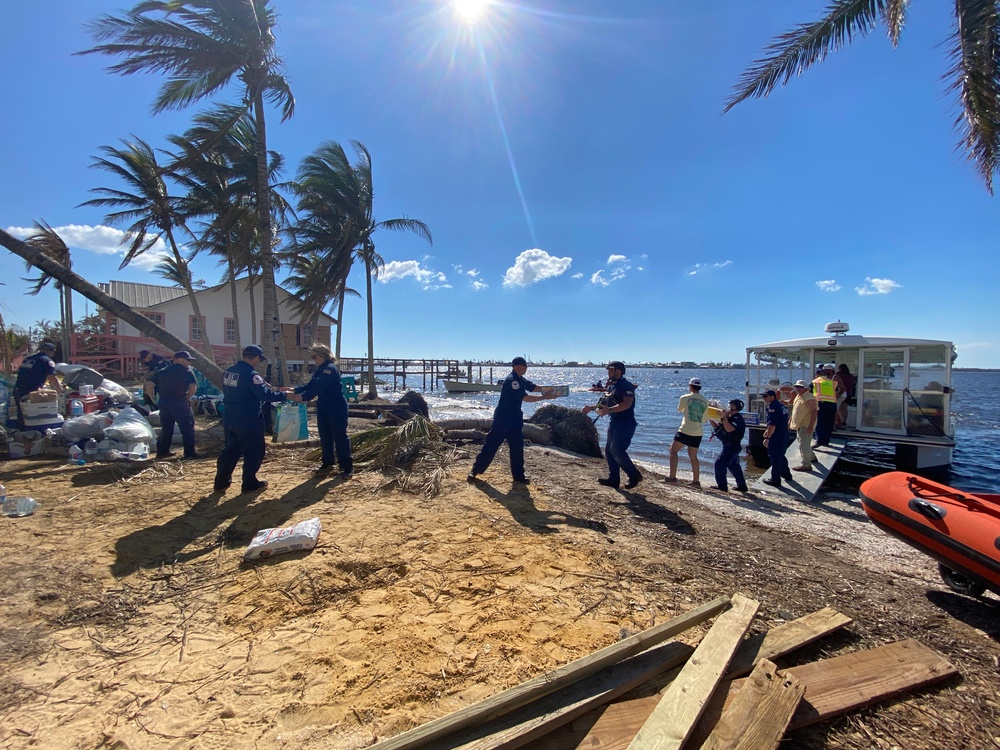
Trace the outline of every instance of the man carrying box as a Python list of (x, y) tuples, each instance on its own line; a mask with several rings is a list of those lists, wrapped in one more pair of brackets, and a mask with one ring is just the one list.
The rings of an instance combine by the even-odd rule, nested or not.
[(42, 388), (47, 382), (56, 392), (57, 396), (63, 393), (63, 388), (55, 372), (55, 364), (51, 358), (56, 353), (56, 347), (54, 343), (45, 340), (40, 346), (39, 351), (25, 358), (18, 371), (13, 391), (13, 396), (17, 411), (19, 429), (25, 429), (24, 417), (21, 404), (23, 399)]

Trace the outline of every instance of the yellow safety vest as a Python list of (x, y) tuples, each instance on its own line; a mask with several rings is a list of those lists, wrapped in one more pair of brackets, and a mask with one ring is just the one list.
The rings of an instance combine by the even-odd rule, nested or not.
[(820, 377), (812, 381), (814, 394), (818, 402), (836, 402), (836, 385), (833, 380), (825, 377)]

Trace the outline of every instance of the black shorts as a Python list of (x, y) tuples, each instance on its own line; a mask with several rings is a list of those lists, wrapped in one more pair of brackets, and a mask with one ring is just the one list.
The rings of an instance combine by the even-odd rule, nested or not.
[(694, 436), (688, 435), (679, 431), (674, 435), (674, 440), (692, 448), (698, 448), (702, 440), (702, 435)]

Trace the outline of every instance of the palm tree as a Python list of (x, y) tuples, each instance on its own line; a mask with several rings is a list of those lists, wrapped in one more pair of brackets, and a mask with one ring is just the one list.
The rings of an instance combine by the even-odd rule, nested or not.
[[(36, 230), (26, 238), (25, 242), (43, 253), (68, 269), (72, 267), (69, 248), (58, 234), (44, 221), (35, 222)], [(60, 326), (62, 355), (67, 361), (72, 357), (71, 338), (73, 324), (72, 301), (72, 290), (56, 280), (54, 284), (60, 295)], [(23, 279), (34, 284), (28, 293), (35, 296), (54, 278), (43, 272), (37, 278)], [(29, 262), (27, 266), (30, 270), (32, 266)]]
[[(122, 209), (106, 215), (103, 220), (113, 225), (132, 223), (128, 228), (131, 244), (120, 266), (124, 268), (136, 256), (145, 252), (161, 237), (165, 237), (176, 268), (185, 268), (187, 262), (180, 253), (173, 230), (178, 229), (187, 232), (182, 201), (169, 194), (153, 149), (142, 139), (136, 138), (134, 142), (123, 141), (124, 148), (101, 147), (106, 158), (95, 157), (92, 166), (112, 173), (120, 178), (134, 192), (100, 187), (89, 191), (103, 196), (84, 202), (82, 206), (112, 207)], [(199, 303), (188, 274), (180, 274), (178, 281), (189, 297), (207, 356), (214, 361), (205, 318), (201, 314)]]
[[(375, 221), (371, 155), (360, 141), (350, 141), (358, 160), (352, 166), (341, 144), (328, 140), (303, 161), (298, 174), (299, 211), (310, 213), (311, 218), (326, 226), (330, 232), (327, 250), (342, 257), (345, 249), (364, 261), (366, 276), (368, 344), (368, 397), (375, 397), (372, 285), (384, 263), (376, 251), (373, 235), (379, 229), (413, 232), (432, 244), (430, 231), (424, 222), (415, 219), (403, 218)], [(349, 271), (350, 265), (342, 260), (333, 267)], [(338, 320), (342, 322), (342, 302)], [(330, 279), (334, 287), (339, 278)], [(302, 232), (302, 222), (296, 230)]]
[(281, 327), (277, 299), (266, 137), (265, 100), (280, 107), (283, 121), (293, 116), (295, 101), (282, 71), (282, 59), (277, 55), (274, 31), (277, 19), (271, 0), (142, 0), (122, 17), (103, 15), (90, 26), (100, 44), (80, 54), (98, 53), (124, 58), (110, 67), (111, 71), (125, 75), (141, 72), (160, 72), (169, 76), (154, 99), (153, 112), (185, 107), (218, 92), (237, 78), (242, 89), (242, 110), (253, 112), (257, 134), (256, 148), (258, 229), (262, 271), (265, 328), (269, 332), (262, 345), (276, 363), (279, 385), (286, 382), (287, 363), (282, 336), (270, 332)]
[[(954, 124), (960, 133), (959, 146), (976, 165), (976, 169), (991, 194), (993, 190), (993, 177), (1000, 159), (1000, 10), (997, 3), (983, 0), (956, 0), (954, 4), (955, 24), (951, 36), (951, 67), (948, 71), (949, 90), (958, 92), (961, 105), (961, 113)], [(800, 26), (775, 38), (767, 48), (767, 56), (754, 62), (742, 75), (724, 111), (749, 98), (765, 98), (778, 84), (782, 85), (852, 41), (855, 36), (865, 36), (883, 23), (893, 47), (897, 46), (904, 25), (907, 0), (834, 0), (820, 20)]]
[[(79, 293), (100, 307), (127, 322), (145, 335), (156, 340), (166, 348), (174, 351), (187, 348), (187, 344), (145, 316), (94, 286), (78, 275), (31, 246), (0, 229), (0, 244), (12, 252), (69, 288)], [(218, 366), (196, 350), (192, 353), (198, 368), (210, 382), (221, 388), (223, 384), (223, 372)]]
[(184, 287), (191, 286), (192, 288), (203, 289), (207, 286), (204, 279), (194, 280), (190, 267), (190, 260), (182, 258), (178, 260), (168, 256), (155, 266), (154, 272), (160, 276), (176, 285)]

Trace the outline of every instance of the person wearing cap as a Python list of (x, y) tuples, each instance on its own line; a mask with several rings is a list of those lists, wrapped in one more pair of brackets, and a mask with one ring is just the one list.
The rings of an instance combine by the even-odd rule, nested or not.
[(139, 365), (145, 371), (141, 374), (145, 380), (143, 384), (143, 395), (145, 403), (150, 409), (155, 409), (157, 400), (155, 394), (155, 390), (151, 392), (146, 387), (145, 383), (149, 381), (154, 374), (170, 366), (171, 363), (164, 357), (149, 350), (144, 350), (138, 351), (139, 359)]
[(796, 471), (811, 471), (811, 464), (818, 460), (812, 450), (811, 445), (813, 433), (816, 427), (818, 412), (818, 402), (810, 390), (810, 384), (803, 380), (797, 380), (794, 385), (796, 396), (792, 403), (791, 414), (789, 421), (789, 429), (795, 433), (801, 457), (800, 464), (791, 468)]
[(309, 382), (294, 389), (295, 395), (292, 400), (306, 403), (315, 397), (317, 401), (317, 423), (322, 451), (322, 460), (317, 472), (322, 473), (329, 471), (335, 466), (334, 459), (336, 448), (336, 458), (341, 470), (341, 478), (347, 480), (353, 476), (353, 463), (350, 441), (347, 435), (348, 413), (348, 404), (344, 394), (339, 369), (332, 363), (332, 352), (325, 344), (315, 344), (309, 349), (316, 367)]
[(772, 389), (768, 389), (762, 394), (766, 405), (766, 427), (763, 440), (771, 465), (771, 477), (761, 480), (766, 484), (777, 488), (781, 487), (782, 478), (792, 482), (792, 476), (789, 470), (786, 455), (788, 444), (788, 410), (777, 397), (777, 393)]
[[(522, 357), (516, 357), (511, 361), (512, 371), (503, 381), (499, 402), (494, 411), (492, 426), (467, 478), (469, 482), (475, 482), (478, 475), (483, 474), (491, 463), (502, 443), (506, 441), (509, 448), (511, 473), (514, 481), (524, 484), (529, 483), (525, 475), (522, 401), (533, 402), (556, 397), (556, 393), (545, 391), (524, 377), (527, 370), (527, 361)], [(536, 396), (528, 395), (529, 392), (539, 392), (543, 395)]]
[(63, 388), (56, 374), (53, 358), (56, 352), (56, 345), (49, 341), (43, 341), (35, 354), (25, 357), (18, 370), (13, 390), (11, 395), (17, 410), (19, 427), (24, 430), (24, 422), (21, 404), (23, 399), (27, 398), (29, 394), (41, 389), (46, 383), (59, 394), (63, 394)]
[(746, 424), (741, 412), (745, 404), (738, 398), (729, 401), (728, 410), (723, 413), (719, 421), (709, 420), (713, 428), (713, 435), (719, 439), (723, 447), (721, 452), (714, 465), (716, 488), (724, 492), (728, 492), (727, 473), (732, 473), (738, 492), (745, 493), (749, 491), (740, 461), (742, 451), (741, 446), (746, 430)]
[(242, 360), (223, 372), (223, 423), (225, 439), (225, 446), (218, 459), (213, 489), (217, 493), (224, 493), (231, 484), (232, 475), (241, 456), (243, 460), (241, 492), (250, 492), (265, 489), (268, 483), (256, 477), (265, 455), (265, 432), (264, 419), (261, 409), (262, 403), (281, 403), (287, 401), (286, 393), (272, 389), (254, 369), (266, 359), (260, 346), (250, 345), (243, 349)]
[(837, 385), (833, 379), (835, 365), (831, 363), (820, 366), (817, 370), (817, 376), (812, 382), (813, 392), (818, 403), (818, 411), (816, 427), (816, 441), (812, 447), (829, 446), (836, 418), (837, 408)]
[(186, 350), (180, 350), (173, 355), (173, 363), (162, 369), (151, 374), (143, 388), (149, 403), (157, 400), (160, 419), (160, 432), (157, 442), (156, 458), (161, 460), (175, 454), (169, 449), (172, 443), (175, 423), (181, 433), (183, 444), (183, 458), (188, 459), (200, 458), (195, 449), (194, 415), (191, 406), (191, 399), (197, 390), (197, 384), (191, 365), (192, 355)]
[(703, 436), (707, 410), (709, 406), (708, 400), (701, 394), (702, 382), (698, 377), (689, 380), (689, 392), (679, 399), (677, 411), (683, 415), (681, 424), (671, 445), (670, 452), (668, 482), (675, 482), (681, 448), (686, 447), (692, 467), (693, 478), (691, 484), (696, 487), (700, 487), (700, 466), (697, 454)]
[(620, 484), (622, 471), (626, 474), (627, 481), (624, 488), (631, 489), (635, 487), (644, 479), (627, 453), (637, 426), (635, 415), (635, 386), (624, 377), (626, 366), (620, 361), (611, 361), (607, 367), (608, 377), (605, 394), (596, 407), (586, 406), (581, 410), (586, 414), (595, 410), (598, 414), (598, 418), (607, 414), (609, 419), (605, 449), (605, 457), (608, 465), (609, 477), (597, 479), (600, 484), (617, 489)]

